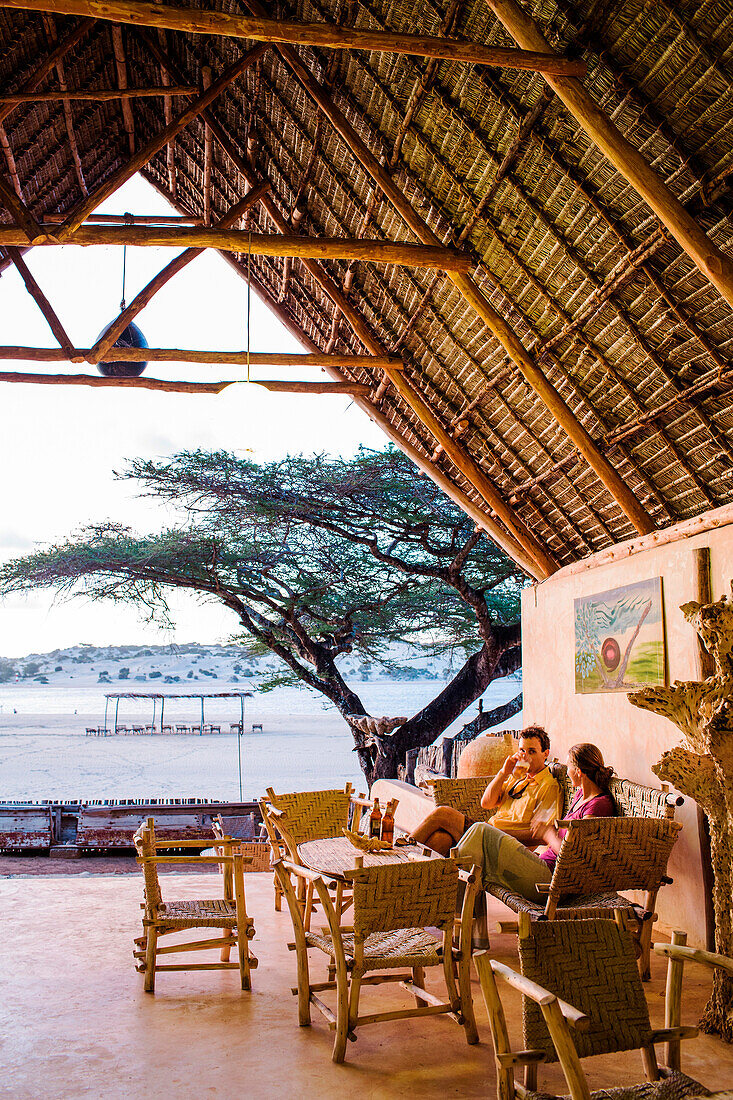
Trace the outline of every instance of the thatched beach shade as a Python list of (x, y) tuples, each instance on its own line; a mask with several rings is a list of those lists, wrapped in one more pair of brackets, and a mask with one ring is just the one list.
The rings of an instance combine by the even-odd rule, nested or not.
[[(98, 363), (158, 290), (207, 247), (216, 247), (291, 331), (365, 412), (531, 576), (539, 579), (631, 537), (652, 534), (733, 501), (733, 292), (730, 142), (733, 24), (717, 19), (715, 5), (601, 5), (589, 0), (470, 0), (460, 5), (361, 4), (358, 25), (345, 26), (338, 0), (288, 0), (275, 11), (254, 0), (239, 6), (71, 0), (0, 0), (0, 208), (0, 265), (17, 267), (68, 361)], [(23, 265), (28, 247), (72, 240), (184, 240), (187, 248), (131, 302), (92, 349), (75, 349), (53, 307), (53, 287), (40, 287)], [(181, 221), (165, 228), (143, 214), (135, 226), (99, 222), (98, 204), (138, 170), (168, 199)], [(279, 385), (322, 398), (294, 380)]]

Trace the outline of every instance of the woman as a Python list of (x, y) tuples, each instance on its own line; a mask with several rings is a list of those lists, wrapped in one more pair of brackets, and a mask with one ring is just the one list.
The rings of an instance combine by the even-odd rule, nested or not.
[[(493, 884), (502, 885), (534, 902), (542, 900), (536, 887), (550, 883), (566, 830), (558, 830), (553, 822), (535, 820), (531, 830), (534, 837), (546, 847), (536, 855), (515, 838), (485, 822), (475, 823), (461, 839), (456, 848), (457, 855), (473, 862), (482, 869), (483, 884), (485, 888)], [(564, 819), (573, 820), (588, 816), (615, 817), (616, 809), (608, 787), (614, 769), (605, 765), (600, 751), (594, 744), (582, 743), (574, 746), (569, 750), (567, 761), (568, 776), (576, 792)]]

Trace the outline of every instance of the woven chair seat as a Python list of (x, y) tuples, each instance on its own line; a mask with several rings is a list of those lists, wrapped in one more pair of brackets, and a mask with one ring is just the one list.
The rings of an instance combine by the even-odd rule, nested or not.
[[(591, 1100), (681, 1100), (688, 1097), (708, 1097), (712, 1095), (710, 1091), (682, 1073), (675, 1071), (668, 1078), (655, 1082), (643, 1082), (635, 1085), (606, 1089), (595, 1090), (591, 1094)], [(526, 1093), (527, 1100), (572, 1100), (569, 1096), (559, 1097), (555, 1094), (534, 1091)]]
[[(577, 918), (590, 919), (612, 916), (614, 910), (620, 910), (635, 916), (637, 907), (627, 899), (616, 893), (580, 895), (564, 898), (556, 910), (556, 919), (573, 919)], [(514, 911), (529, 914), (531, 919), (543, 919), (545, 910), (543, 904), (533, 902), (500, 884), (493, 884), (488, 887), (487, 891)]]
[[(364, 944), (364, 961), (369, 969), (395, 968), (404, 966), (411, 967), (425, 967), (441, 965), (443, 953), (439, 953), (439, 943), (428, 933), (421, 929), (414, 928), (374, 933), (366, 937)], [(316, 947), (335, 958), (331, 935), (308, 932), (305, 937), (308, 946)], [(348, 969), (354, 968), (354, 934), (344, 933), (342, 937)]]
[(235, 902), (222, 899), (213, 900), (169, 901), (158, 905), (156, 913), (157, 919), (164, 922), (167, 926), (179, 928), (203, 927), (234, 928), (237, 923)]

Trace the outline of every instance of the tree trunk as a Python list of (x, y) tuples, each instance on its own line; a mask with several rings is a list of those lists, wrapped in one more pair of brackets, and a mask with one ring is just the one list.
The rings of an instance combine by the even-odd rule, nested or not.
[(521, 666), (521, 650), (517, 646), (493, 659), (485, 643), (478, 652), (469, 657), (457, 674), (429, 704), (391, 734), (378, 739), (378, 750), (367, 778), (370, 785), (377, 779), (397, 777), (397, 767), (403, 763), (408, 750), (429, 745), (482, 694), (493, 680), (504, 676)]

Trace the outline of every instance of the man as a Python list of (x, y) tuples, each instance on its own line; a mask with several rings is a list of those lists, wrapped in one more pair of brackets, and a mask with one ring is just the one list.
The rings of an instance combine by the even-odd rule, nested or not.
[[(532, 725), (521, 732), (519, 751), (508, 758), (498, 773), (488, 784), (480, 802), (485, 810), (497, 809), (491, 820), (492, 825), (530, 847), (537, 846), (538, 840), (532, 836), (532, 828), (540, 823), (549, 824), (561, 816), (561, 790), (546, 765), (550, 747), (549, 736), (543, 728)], [(449, 807), (441, 806), (429, 814), (412, 834), (415, 840), (446, 856), (474, 822), (461, 812)]]

